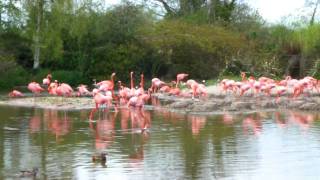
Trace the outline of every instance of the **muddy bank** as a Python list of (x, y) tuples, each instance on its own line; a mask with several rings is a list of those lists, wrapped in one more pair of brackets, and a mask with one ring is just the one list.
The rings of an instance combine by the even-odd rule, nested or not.
[[(238, 95), (222, 92), (220, 88), (216, 86), (207, 86), (208, 93), (208, 97), (204, 98), (196, 99), (178, 97), (165, 94), (153, 94), (154, 97), (158, 98), (161, 102), (161, 106), (156, 105), (152, 106), (145, 106), (145, 109), (164, 108), (173, 111), (177, 111), (185, 113), (214, 114), (221, 114), (227, 112), (239, 113), (246, 112), (277, 110), (282, 109), (309, 111), (320, 111), (320, 98), (319, 94), (315, 93), (314, 94), (310, 93), (308, 97), (303, 96), (293, 99), (291, 98), (290, 92), (284, 95), (278, 100), (274, 94), (267, 96), (262, 94), (258, 95), (255, 95), (248, 93), (241, 97)], [(94, 100), (90, 97), (57, 97), (49, 96), (47, 97), (37, 97), (34, 99), (33, 97), (15, 98), (5, 98), (0, 101), (0, 105), (4, 105), (41, 108), (64, 110), (73, 110), (90, 109), (95, 108)]]
[(0, 105), (18, 106), (23, 107), (32, 107), (49, 109), (66, 110), (72, 110), (91, 109), (95, 107), (95, 105), (93, 99), (89, 97), (80, 97), (82, 98), (76, 97), (66, 97), (68, 98), (62, 97), (35, 97), (37, 98), (29, 97), (26, 97), (22, 98), (7, 98), (0, 101)]
[(226, 112), (232, 112), (236, 113), (241, 112), (245, 112), (273, 110), (277, 110), (282, 109), (287, 110), (320, 111), (320, 98), (319, 94), (315, 93), (310, 93), (307, 97), (302, 95), (302, 96), (295, 98), (291, 98), (291, 92), (288, 92), (282, 96), (277, 100), (276, 96), (273, 92), (270, 97), (263, 94), (255, 95), (248, 93), (241, 97), (239, 95), (235, 95), (231, 93), (225, 93), (220, 91), (219, 87), (214, 86), (210, 86), (208, 89), (208, 97), (206, 98), (194, 99), (177, 97), (164, 94), (155, 94), (155, 96), (160, 99), (164, 103), (166, 108), (185, 112), (207, 114), (218, 114)]

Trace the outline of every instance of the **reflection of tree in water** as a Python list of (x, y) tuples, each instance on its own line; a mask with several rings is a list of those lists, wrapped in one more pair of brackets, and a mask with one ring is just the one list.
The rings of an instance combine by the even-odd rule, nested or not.
[(235, 156), (238, 154), (237, 149), (238, 144), (236, 138), (237, 138), (236, 133), (237, 129), (234, 125), (226, 124), (222, 116), (215, 116), (207, 120), (211, 123), (204, 129), (207, 141), (212, 143), (207, 150), (209, 154), (206, 156), (210, 157), (210, 164), (212, 164), (211, 169), (211, 176), (216, 177), (223, 177), (228, 176), (228, 165), (233, 163), (231, 162), (225, 162), (230, 160), (224, 156), (229, 155)]
[(28, 124), (28, 120), (24, 117), (18, 117), (22, 115), (20, 114), (25, 114), (30, 111), (30, 109), (26, 109), (11, 107), (2, 106), (0, 109), (0, 151), (1, 149), (0, 156), (0, 179), (11, 179), (12, 173), (16, 173), (22, 165), (30, 163), (30, 157), (24, 157), (23, 154), (26, 150), (26, 148), (29, 143), (26, 128), (27, 130)]
[[(246, 157), (247, 151), (243, 151), (243, 147), (249, 146), (246, 141), (241, 140), (239, 136), (244, 135), (242, 133), (242, 121), (244, 117), (233, 116), (229, 115), (225, 116), (216, 116), (205, 118), (207, 117), (192, 115), (188, 117), (188, 126), (192, 128), (184, 128), (180, 134), (183, 147), (185, 163), (185, 173), (188, 177), (197, 178), (201, 177), (206, 178), (215, 178), (232, 176), (233, 172), (238, 172), (234, 165), (234, 161), (243, 157)], [(210, 176), (206, 177), (202, 176), (207, 174), (210, 170)], [(204, 167), (202, 166), (210, 163), (211, 166)], [(256, 115), (252, 116), (256, 118)], [(224, 117), (228, 119), (223, 119)]]

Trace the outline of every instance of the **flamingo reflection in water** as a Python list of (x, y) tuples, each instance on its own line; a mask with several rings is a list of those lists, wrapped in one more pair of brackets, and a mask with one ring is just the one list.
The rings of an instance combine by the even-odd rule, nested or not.
[(151, 127), (151, 116), (149, 111), (144, 110), (141, 108), (130, 107), (129, 109), (130, 113), (131, 123), (131, 128), (134, 129), (141, 129), (142, 131), (143, 132)]
[(207, 117), (205, 116), (194, 115), (190, 115), (189, 117), (188, 115), (188, 118), (191, 122), (191, 126), (193, 136), (194, 135), (198, 135), (201, 129), (205, 126), (207, 119)]
[(151, 127), (151, 116), (150, 111), (146, 111), (140, 108), (129, 108), (130, 112), (131, 124), (132, 129), (141, 129), (141, 134), (137, 134), (133, 130), (131, 135), (132, 137), (132, 141), (134, 149), (128, 156), (129, 160), (130, 166), (137, 168), (141, 166), (144, 158), (144, 144), (148, 141), (149, 137), (149, 132), (145, 131)]
[(250, 128), (251, 129), (252, 129), (253, 134), (256, 136), (260, 135), (262, 131), (262, 125), (260, 116), (258, 115), (256, 116), (250, 115), (246, 117), (243, 121), (243, 130), (245, 134), (248, 134)]
[(34, 112), (33, 118), (32, 116), (29, 122), (29, 125), (30, 133), (37, 133), (41, 131), (41, 114), (38, 114), (40, 113), (36, 110), (38, 109), (35, 109)]
[(223, 114), (223, 124), (229, 125), (233, 124), (234, 120), (233, 121), (233, 116), (227, 113), (225, 114)]
[(313, 122), (315, 118), (314, 115), (307, 113), (298, 112), (290, 111), (289, 114), (288, 120), (293, 123), (298, 125), (304, 130), (306, 130), (310, 128), (310, 126)]
[(275, 121), (277, 125), (281, 128), (284, 128), (288, 126), (288, 123), (284, 116), (284, 115), (279, 112), (275, 112)]
[(94, 125), (94, 123), (92, 119), (89, 119), (89, 127), (93, 130), (95, 137), (95, 146), (96, 150), (103, 152), (105, 150), (113, 143), (115, 134), (115, 122), (118, 111), (114, 111), (116, 112), (107, 112), (103, 114), (101, 118), (96, 121), (96, 125)]
[(60, 140), (59, 137), (65, 135), (69, 133), (71, 128), (71, 123), (69, 117), (68, 117), (66, 112), (62, 112), (65, 113), (61, 116), (58, 115), (58, 111), (54, 110), (47, 110), (52, 112), (48, 113), (50, 114), (48, 121), (48, 127), (49, 131), (51, 131), (54, 135), (55, 133), (56, 141)]
[(119, 108), (120, 116), (120, 123), (122, 132), (125, 132), (122, 130), (127, 130), (128, 128), (128, 124), (130, 116), (130, 110), (127, 108)]
[[(63, 112), (63, 115), (59, 115), (57, 110), (45, 109), (43, 115), (44, 125), (46, 125), (47, 126), (43, 128), (50, 130), (48, 131), (52, 133), (56, 136), (56, 141), (60, 140), (59, 137), (65, 135), (69, 133), (71, 128), (71, 123), (68, 117), (66, 112)], [(33, 133), (39, 132), (41, 129), (41, 114), (35, 111), (35, 115), (31, 118), (29, 122), (30, 132)]]

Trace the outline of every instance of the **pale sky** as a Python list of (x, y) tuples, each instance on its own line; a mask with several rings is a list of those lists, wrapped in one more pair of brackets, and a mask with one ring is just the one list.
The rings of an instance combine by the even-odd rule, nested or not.
[(281, 17), (286, 16), (290, 14), (293, 14), (298, 13), (299, 9), (303, 8), (304, 6), (305, 0), (246, 0), (253, 8), (258, 10), (260, 15), (269, 22), (277, 22), (281, 20)]
[(104, 0), (108, 3), (107, 4), (113, 5), (118, 3), (122, 1), (120, 0)]
[[(244, 0), (244, 1), (249, 3), (252, 8), (257, 9), (262, 17), (269, 22), (279, 22), (283, 16), (286, 16), (290, 14), (294, 14), (296, 12), (304, 6), (305, 0)], [(122, 0), (105, 0), (108, 4), (113, 5), (118, 3)]]

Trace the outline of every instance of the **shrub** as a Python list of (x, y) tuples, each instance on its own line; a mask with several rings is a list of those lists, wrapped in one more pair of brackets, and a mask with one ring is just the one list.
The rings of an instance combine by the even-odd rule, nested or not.
[[(14, 63), (8, 66), (8, 64), (2, 62), (0, 62), (0, 68), (1, 66), (0, 75), (0, 90), (6, 90), (15, 88), (17, 86), (25, 86), (28, 81), (30, 76), (29, 76), (27, 71), (24, 70), (21, 66), (17, 65)], [(6, 64), (6, 69), (5, 66), (2, 65)]]

